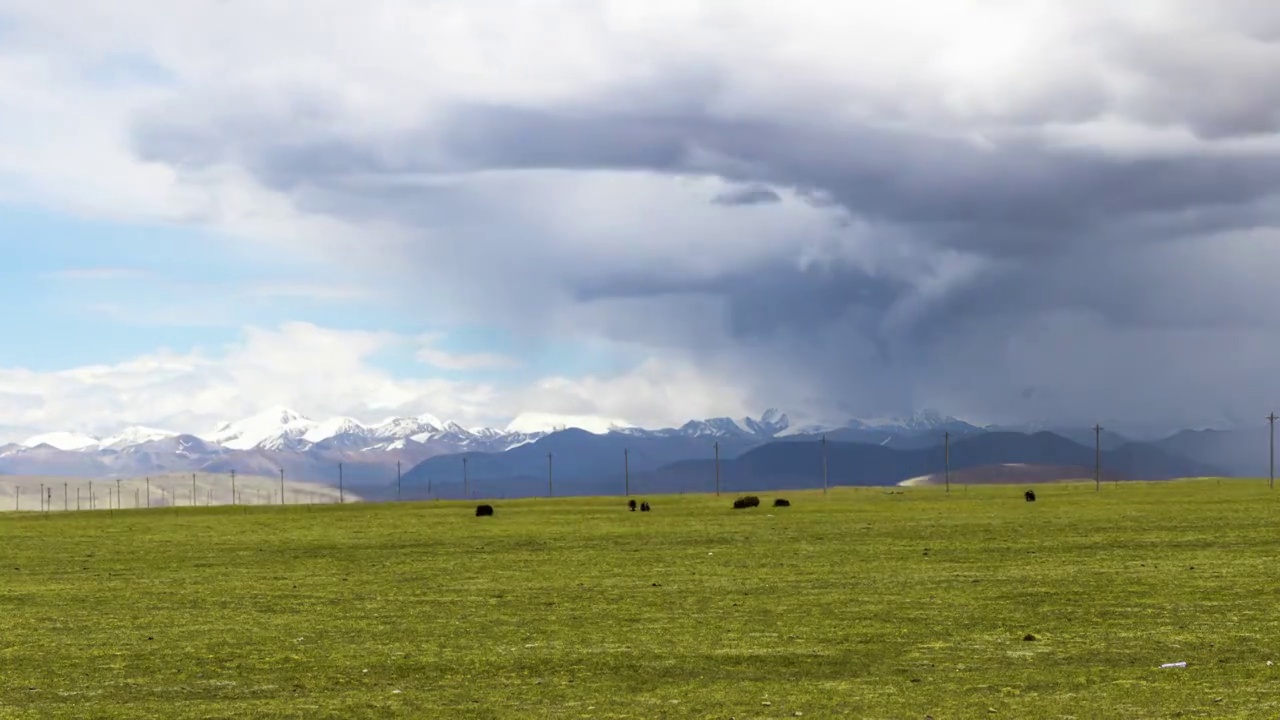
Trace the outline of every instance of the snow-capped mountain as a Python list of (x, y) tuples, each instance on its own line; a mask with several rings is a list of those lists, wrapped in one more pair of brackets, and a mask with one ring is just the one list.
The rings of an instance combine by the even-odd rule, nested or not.
[(790, 421), (787, 415), (776, 409), (770, 408), (764, 412), (758, 420), (748, 417), (742, 418), (741, 425), (754, 434), (771, 437), (781, 434), (790, 427)]
[(243, 420), (219, 424), (213, 433), (202, 438), (232, 450), (303, 451), (317, 447), (352, 450), (391, 450), (426, 444), (453, 446), (463, 449), (475, 445), (493, 446), (503, 449), (508, 440), (513, 443), (526, 442), (528, 433), (511, 433), (488, 428), (468, 429), (455, 422), (441, 420), (432, 415), (389, 418), (375, 425), (367, 425), (352, 417), (337, 417), (317, 422), (289, 408), (274, 407)]
[(336, 417), (313, 425), (308, 431), (301, 436), (303, 440), (312, 444), (336, 438), (355, 438), (366, 439), (374, 437), (373, 430), (353, 418), (347, 417)]
[(99, 447), (106, 449), (121, 449), (171, 437), (175, 437), (180, 433), (141, 426), (134, 426), (99, 441)]
[(373, 437), (384, 440), (402, 440), (437, 432), (445, 423), (435, 416), (423, 414), (411, 417), (395, 417), (389, 418), (370, 428)]
[(46, 445), (59, 450), (70, 451), (84, 451), (121, 449), (164, 438), (176, 436), (174, 432), (139, 426), (127, 428), (114, 435), (103, 438), (72, 432), (50, 432), (31, 437), (17, 444), (21, 447), (30, 448)]
[[(23, 441), (10, 453), (45, 445), (64, 451), (89, 452), (106, 450), (121, 451), (162, 440), (186, 437), (227, 451), (303, 452), (315, 448), (369, 451), (392, 451), (416, 446), (432, 446), (443, 452), (471, 450), (500, 451), (538, 440), (549, 432), (524, 432), (486, 428), (470, 428), (426, 414), (404, 417), (391, 417), (370, 426), (345, 415), (316, 421), (293, 409), (277, 406), (239, 420), (220, 423), (211, 432), (193, 435), (139, 426), (127, 428), (105, 439), (74, 432), (48, 432)], [(758, 417), (733, 418), (721, 417), (690, 421), (681, 426), (654, 430), (635, 427), (614, 427), (609, 432), (639, 437), (731, 438), (769, 439), (845, 428), (890, 433), (919, 433), (955, 427), (979, 428), (933, 410), (925, 410), (903, 418), (859, 418), (833, 428), (817, 426), (793, 427), (786, 413), (771, 408)]]
[[(388, 418), (371, 425), (351, 417), (334, 417), (317, 421), (289, 408), (276, 406), (242, 419), (219, 423), (211, 432), (195, 434), (132, 426), (104, 439), (76, 432), (51, 432), (35, 436), (18, 444), (0, 447), (0, 474), (71, 474), (89, 476), (125, 477), (157, 472), (230, 472), (275, 475), (283, 469), (293, 479), (335, 480), (339, 463), (343, 463), (347, 482), (357, 482), (362, 473), (378, 481), (434, 457), (462, 453), (496, 455), (555, 438), (556, 447), (616, 441), (628, 436), (647, 447), (668, 447), (653, 457), (695, 452), (716, 442), (736, 452), (781, 438), (802, 440), (826, 429), (793, 428), (787, 414), (772, 408), (758, 417), (723, 417), (691, 421), (680, 426), (654, 430), (614, 424), (591, 433), (580, 430), (563, 437), (559, 432), (467, 427), (429, 414)], [(924, 438), (941, 429), (968, 425), (930, 410), (905, 418), (855, 420), (843, 427), (841, 441), (887, 443), (886, 438)]]
[[(192, 473), (339, 484), (367, 499), (462, 497), (466, 492), (515, 497), (547, 487), (548, 455), (555, 454), (556, 495), (563, 487), (575, 492), (610, 493), (627, 481), (627, 471), (633, 483), (668, 478), (670, 489), (706, 487), (699, 484), (714, 476), (705, 463), (717, 460), (749, 463), (738, 467), (728, 465), (727, 480), (754, 461), (743, 459), (762, 445), (779, 441), (789, 447), (775, 447), (759, 457), (773, 457), (774, 451), (813, 463), (815, 448), (800, 446), (825, 438), (848, 457), (860, 457), (867, 444), (883, 446), (904, 454), (927, 450), (936, 461), (945, 431), (953, 444), (992, 431), (928, 409), (905, 417), (862, 417), (834, 427), (797, 423), (771, 409), (759, 417), (696, 419), (679, 426), (660, 429), (598, 424), (595, 433), (584, 429), (544, 431), (537, 424), (505, 429), (471, 428), (430, 415), (391, 417), (371, 425), (349, 416), (316, 420), (285, 407), (273, 407), (244, 419), (221, 423), (203, 436), (134, 426), (104, 438), (76, 432), (45, 432), (20, 443), (0, 445), (0, 475), (62, 476), (66, 478), (127, 478)], [(1265, 439), (1239, 433), (1205, 434), (1183, 433), (1166, 440), (1150, 472), (1207, 472), (1202, 465), (1177, 465), (1178, 455), (1201, 462), (1200, 458), (1247, 457), (1252, 447), (1265, 447)], [(1094, 440), (1093, 428), (1054, 432), (1062, 443), (1073, 443), (1087, 460)], [(1102, 435), (1104, 453), (1128, 443), (1125, 437)], [(1237, 471), (1257, 474), (1252, 465), (1241, 465)]]
[(21, 442), (20, 445), (27, 448), (34, 448), (45, 445), (61, 450), (73, 451), (97, 449), (100, 443), (99, 439), (88, 435), (72, 432), (60, 432), (56, 431), (35, 436)]
[(750, 438), (769, 439), (783, 434), (790, 424), (787, 415), (775, 409), (769, 409), (759, 418), (746, 417), (738, 419), (723, 417), (689, 421), (680, 427), (655, 430), (633, 427), (621, 427), (613, 429), (612, 432), (638, 437), (674, 437), (679, 436), (697, 438)]
[(980, 428), (954, 417), (946, 416), (935, 410), (925, 409), (905, 417), (890, 417), (855, 419), (848, 421), (844, 427), (862, 430), (909, 432), (921, 432), (936, 431), (958, 426), (964, 426), (976, 430)]
[(799, 440), (826, 437), (834, 441), (873, 444), (899, 449), (922, 448), (939, 443), (943, 433), (950, 433), (952, 439), (982, 433), (985, 429), (954, 417), (944, 415), (934, 410), (923, 410), (905, 417), (868, 417), (851, 419), (840, 425), (808, 425), (800, 427), (791, 427), (780, 433), (778, 437)]
[(303, 437), (315, 427), (316, 423), (291, 409), (276, 406), (245, 419), (233, 422), (220, 423), (211, 434), (201, 438), (233, 450), (263, 449), (274, 450), (301, 449)]

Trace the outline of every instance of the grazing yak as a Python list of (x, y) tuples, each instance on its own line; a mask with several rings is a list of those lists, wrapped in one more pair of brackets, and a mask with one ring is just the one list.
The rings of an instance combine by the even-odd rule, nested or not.
[(733, 506), (734, 509), (741, 509), (753, 507), (758, 507), (760, 503), (758, 496), (745, 496), (739, 498), (734, 501)]
[(791, 505), (789, 501), (785, 499), (781, 498), (776, 498), (773, 504), (774, 507), (788, 507)]
[(475, 513), (476, 517), (489, 516), (494, 516), (494, 508), (490, 505), (487, 504), (477, 505)]
[(650, 505), (647, 501), (641, 502), (640, 510), (643, 512), (650, 512), (651, 509)]
[(1036, 502), (1036, 495), (1034, 491), (1029, 490), (1024, 493), (1024, 497), (1027, 502)]
[(628, 503), (629, 510), (633, 512), (637, 510), (637, 504), (635, 500), (631, 499)]

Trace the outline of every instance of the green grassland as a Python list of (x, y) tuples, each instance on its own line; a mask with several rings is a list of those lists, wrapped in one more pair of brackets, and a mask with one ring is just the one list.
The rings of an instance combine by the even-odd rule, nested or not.
[[(729, 496), (652, 497), (653, 513), (628, 513), (621, 498), (498, 501), (496, 518), (475, 518), (470, 504), (447, 502), (305, 507), (193, 508), (0, 516), (0, 718), (430, 717), (451, 718), (1077, 718), (1276, 717), (1280, 712), (1280, 496), (1261, 481), (1198, 481), (1163, 483), (1039, 485), (1039, 502), (1025, 503), (1019, 487), (849, 489), (785, 494), (795, 506), (731, 511)], [(1186, 669), (1158, 669), (1185, 660)]]

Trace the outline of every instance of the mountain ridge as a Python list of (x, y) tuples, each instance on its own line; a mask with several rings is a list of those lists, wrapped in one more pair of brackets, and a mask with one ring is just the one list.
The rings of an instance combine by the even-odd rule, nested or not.
[[(948, 460), (940, 445), (895, 448), (876, 443), (782, 439), (754, 445), (720, 441), (719, 460), (696, 438), (685, 438), (691, 445), (681, 449), (660, 438), (635, 438), (620, 434), (597, 436), (590, 448), (558, 434), (538, 440), (517, 452), (436, 456), (421, 463), (403, 476), (401, 492), (408, 498), (508, 497), (545, 496), (560, 487), (558, 494), (596, 495), (619, 494), (627, 487), (634, 493), (712, 492), (718, 489), (723, 492), (760, 491), (822, 487), (825, 457), (830, 485), (890, 485), (943, 471)], [(1091, 475), (1096, 449), (1046, 431), (1029, 434), (1004, 431), (974, 435), (951, 443), (950, 462), (953, 471), (997, 465), (1088, 467)], [(1101, 453), (1105, 478), (1159, 480), (1192, 475), (1218, 475), (1217, 468), (1178, 456), (1149, 443), (1128, 443)], [(562, 446), (572, 445), (574, 454), (565, 458)], [(547, 465), (549, 453), (555, 467)]]
[[(139, 426), (127, 427), (105, 438), (72, 431), (47, 432), (0, 446), (0, 474), (65, 474), (119, 477), (166, 471), (202, 471), (275, 472), (299, 473), (295, 479), (329, 480), (337, 463), (364, 469), (364, 476), (384, 478), (392, 469), (410, 467), (434, 456), (461, 452), (500, 453), (524, 446), (555, 433), (467, 427), (429, 414), (390, 417), (370, 425), (351, 417), (335, 416), (318, 422), (291, 408), (276, 405), (239, 420), (220, 422), (209, 432), (180, 432)], [(680, 427), (651, 430), (633, 427), (615, 428), (603, 436), (622, 432), (632, 437), (726, 439), (746, 446), (767, 440), (788, 427), (787, 414), (771, 409), (757, 418), (713, 418), (689, 421)], [(359, 482), (361, 473), (357, 469), (353, 480)]]
[[(275, 474), (283, 470), (291, 479), (335, 483), (341, 463), (344, 483), (384, 488), (397, 474), (408, 479), (461, 476), (461, 456), (467, 456), (476, 477), (532, 477), (545, 473), (546, 453), (552, 452), (557, 473), (608, 476), (618, 472), (623, 452), (628, 452), (634, 473), (654, 472), (668, 464), (709, 460), (717, 446), (724, 461), (765, 445), (818, 442), (863, 444), (887, 451), (912, 452), (940, 448), (947, 436), (955, 449), (968, 440), (988, 441), (1014, 431), (991, 425), (981, 426), (928, 410), (902, 418), (849, 419), (843, 426), (794, 426), (787, 414), (773, 408), (755, 418), (714, 417), (665, 428), (613, 427), (603, 433), (578, 429), (526, 432), (488, 428), (471, 428), (427, 414), (391, 417), (370, 424), (343, 415), (316, 421), (288, 407), (274, 406), (240, 420), (219, 423), (209, 432), (193, 433), (134, 426), (101, 438), (73, 432), (49, 432), (0, 447), (0, 474), (79, 475), (93, 477), (130, 477), (162, 472), (228, 472)], [(1187, 461), (1184, 467), (1224, 469), (1227, 474), (1257, 471), (1257, 432), (1185, 431), (1152, 443), (1164, 452)], [(1094, 430), (1067, 426), (1048, 433), (1092, 450)], [(1118, 451), (1132, 443), (1124, 437), (1105, 430), (1100, 437), (1103, 453)], [(992, 457), (992, 462), (1019, 462), (1014, 457)], [(1092, 458), (1076, 459), (1068, 464), (1091, 463)]]

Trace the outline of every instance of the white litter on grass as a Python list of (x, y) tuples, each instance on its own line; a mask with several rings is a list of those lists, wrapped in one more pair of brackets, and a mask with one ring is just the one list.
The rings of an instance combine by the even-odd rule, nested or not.
[(1164, 668), (1185, 668), (1188, 664), (1184, 661), (1177, 662), (1163, 664), (1159, 667)]

